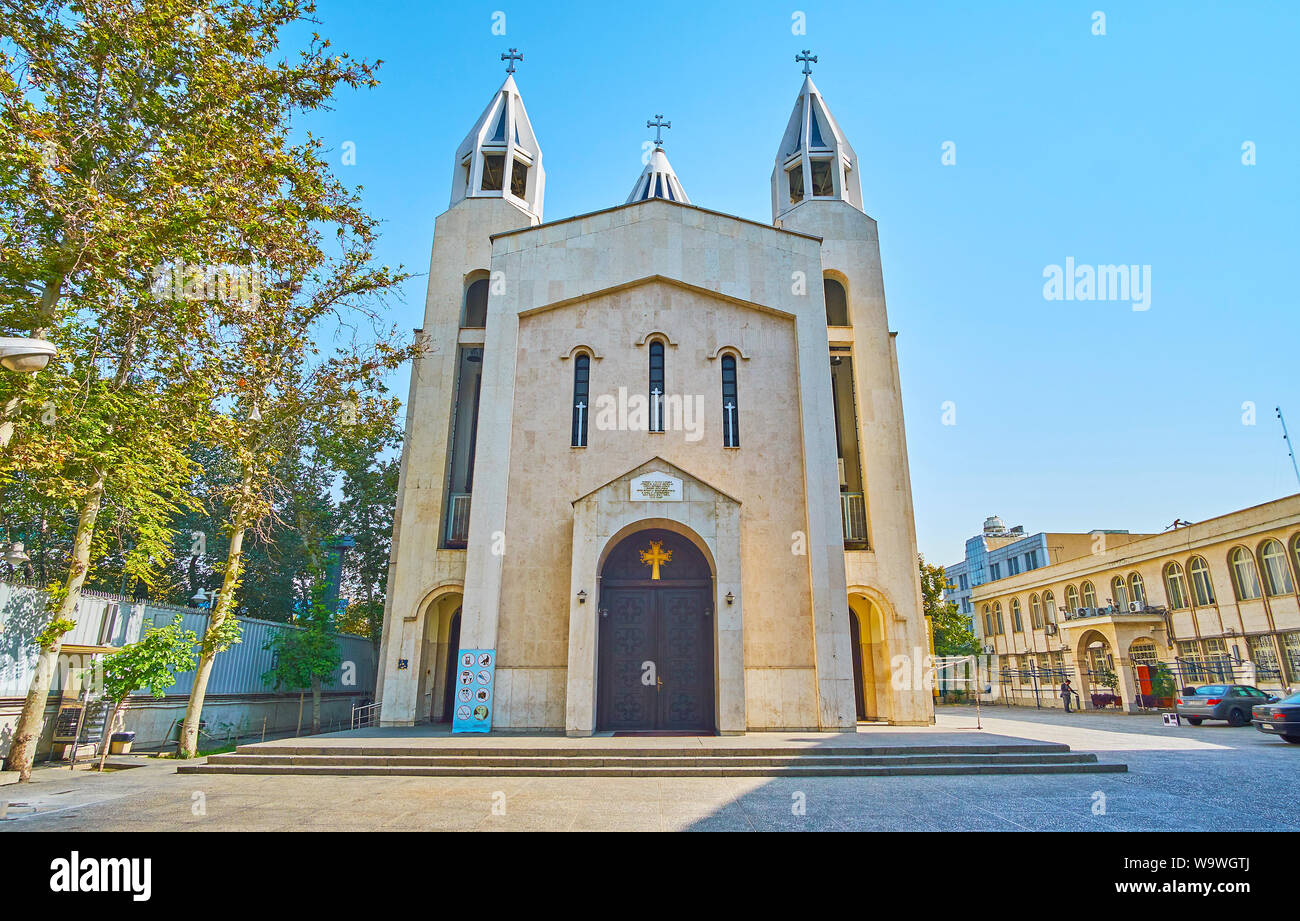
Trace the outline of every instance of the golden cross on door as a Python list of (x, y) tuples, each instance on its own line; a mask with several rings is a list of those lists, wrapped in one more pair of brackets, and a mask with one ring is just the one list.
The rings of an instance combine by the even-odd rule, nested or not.
[(661, 541), (650, 541), (649, 550), (640, 550), (640, 559), (643, 564), (653, 567), (651, 580), (660, 580), (660, 565), (671, 562), (673, 550), (663, 550)]

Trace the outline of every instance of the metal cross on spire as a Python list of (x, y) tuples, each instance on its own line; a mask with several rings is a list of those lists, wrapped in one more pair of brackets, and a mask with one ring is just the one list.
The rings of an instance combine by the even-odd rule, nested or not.
[(812, 73), (810, 63), (816, 63), (819, 57), (810, 54), (810, 50), (804, 49), (801, 54), (795, 56), (795, 61), (803, 63), (803, 74), (808, 75)]
[(509, 49), (509, 53), (505, 53), (501, 54), (501, 60), (509, 62), (506, 72), (512, 75), (516, 70), (515, 61), (524, 61), (524, 57), (522, 53), (517, 53), (518, 49), (513, 47)]
[(654, 121), (648, 120), (646, 124), (648, 128), (652, 127), (656, 128), (656, 134), (655, 143), (657, 147), (662, 146), (662, 128), (671, 128), (671, 122), (664, 122), (662, 114), (657, 114)]

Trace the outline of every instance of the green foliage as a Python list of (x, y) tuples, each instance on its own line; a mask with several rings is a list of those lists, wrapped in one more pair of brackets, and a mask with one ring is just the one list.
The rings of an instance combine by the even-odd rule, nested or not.
[(313, 687), (314, 680), (323, 683), (342, 663), (337, 639), (320, 619), (312, 619), (301, 630), (285, 630), (276, 633), (263, 648), (275, 653), (274, 666), (262, 676), (262, 681), (277, 690), (283, 688), (304, 691)]
[(1153, 694), (1157, 699), (1164, 699), (1171, 698), (1175, 695), (1176, 685), (1172, 671), (1166, 663), (1157, 663), (1152, 669), (1150, 674)]
[(942, 567), (927, 564), (922, 556), (918, 558), (923, 601), (923, 612), (931, 621), (934, 637), (935, 655), (940, 656), (963, 656), (978, 655), (980, 651), (970, 618), (960, 613), (955, 602), (943, 600), (942, 595), (947, 579)]
[(76, 622), (66, 618), (56, 618), (45, 626), (35, 639), (36, 644), (42, 649), (49, 649), (61, 641), (62, 637), (75, 628)]
[(103, 664), (103, 681), (105, 696), (115, 704), (124, 700), (136, 690), (147, 689), (156, 699), (165, 696), (166, 691), (176, 683), (175, 675), (192, 669), (196, 663), (195, 648), (199, 640), (193, 631), (182, 629), (182, 618), (178, 614), (168, 625), (152, 627), (139, 641), (105, 657)]

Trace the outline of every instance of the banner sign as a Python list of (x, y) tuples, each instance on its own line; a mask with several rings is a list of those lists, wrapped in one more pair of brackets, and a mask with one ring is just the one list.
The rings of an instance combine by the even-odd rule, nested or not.
[(496, 659), (494, 649), (462, 649), (459, 654), (457, 675), (455, 683), (452, 733), (479, 732), (485, 733), (490, 731), (493, 705), (493, 693)]

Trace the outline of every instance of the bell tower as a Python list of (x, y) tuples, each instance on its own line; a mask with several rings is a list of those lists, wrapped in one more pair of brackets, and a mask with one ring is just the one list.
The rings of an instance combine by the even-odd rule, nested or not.
[[(888, 327), (877, 223), (863, 209), (858, 157), (812, 79), (810, 65), (817, 59), (806, 51), (795, 58), (803, 64), (804, 79), (776, 154), (771, 180), (773, 225), (821, 237), (821, 293), (825, 301), (833, 407), (828, 407), (836, 427), (846, 571), (850, 605), (865, 634), (879, 641), (863, 639), (854, 653), (864, 657), (863, 674), (876, 674), (860, 707), (868, 716), (902, 724), (929, 724), (932, 708), (928, 690), (891, 690), (883, 673), (882, 650), (914, 660), (929, 653), (928, 631), (924, 620), (917, 564), (917, 546), (894, 333)], [(810, 296), (819, 293), (810, 278)]]
[(449, 209), (436, 218), (423, 325), (415, 334), (425, 349), (412, 365), (382, 640), (377, 693), (383, 725), (409, 725), (442, 713), (445, 661), (450, 643), (448, 624), (458, 613), (463, 592), (470, 508), (473, 495), (479, 388), (494, 280), (490, 277), (491, 235), (542, 223), (545, 176), (541, 149), (514, 78), (515, 62), (523, 58), (511, 48), (506, 79), (492, 97), (454, 154)]

